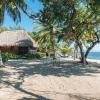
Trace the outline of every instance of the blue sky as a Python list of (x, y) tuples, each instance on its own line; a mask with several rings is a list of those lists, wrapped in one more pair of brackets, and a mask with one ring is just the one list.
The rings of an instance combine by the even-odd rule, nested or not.
[[(8, 28), (11, 27), (15, 27), (20, 26), (26, 30), (24, 31), (31, 32), (36, 30), (32, 27), (36, 24), (33, 23), (34, 21), (26, 16), (24, 13), (21, 13), (22, 19), (20, 20), (22, 21), (17, 24), (14, 22), (13, 21), (6, 13), (5, 18), (3, 26)], [(37, 13), (41, 8), (42, 10), (42, 4), (37, 0), (26, 0), (26, 1), (29, 6), (29, 10), (31, 11), (31, 9), (34, 14)]]
[(94, 52), (100, 52), (100, 44), (98, 44), (91, 50)]

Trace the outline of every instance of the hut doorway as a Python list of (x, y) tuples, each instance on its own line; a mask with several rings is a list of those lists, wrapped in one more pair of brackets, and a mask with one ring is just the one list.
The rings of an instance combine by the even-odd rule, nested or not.
[(27, 53), (28, 53), (29, 49), (28, 47), (18, 47), (18, 53), (19, 55), (23, 55)]

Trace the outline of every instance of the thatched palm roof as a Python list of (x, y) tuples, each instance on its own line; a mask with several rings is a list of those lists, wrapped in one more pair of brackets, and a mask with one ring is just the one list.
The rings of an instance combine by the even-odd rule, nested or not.
[(7, 46), (5, 47), (14, 46), (22, 46), (35, 47), (35, 41), (32, 40), (32, 39), (25, 31), (21, 30), (17, 30), (13, 31), (5, 31), (1, 33), (0, 34), (0, 47), (4, 47)]

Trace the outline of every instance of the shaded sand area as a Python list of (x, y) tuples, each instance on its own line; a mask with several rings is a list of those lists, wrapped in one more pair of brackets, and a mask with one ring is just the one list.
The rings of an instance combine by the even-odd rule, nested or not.
[(55, 65), (44, 63), (43, 61), (39, 60), (10, 60), (6, 65), (6, 67), (2, 68), (0, 68), (0, 100), (100, 100), (100, 64), (94, 63), (90, 63), (89, 65), (85, 66), (82, 65), (74, 61), (66, 61), (58, 63)]

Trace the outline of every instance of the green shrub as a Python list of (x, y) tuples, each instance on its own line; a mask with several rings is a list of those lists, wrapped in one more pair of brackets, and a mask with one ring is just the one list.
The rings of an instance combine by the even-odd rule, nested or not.
[(31, 54), (33, 53), (28, 53), (24, 55), (18, 55), (10, 53), (4, 52), (1, 53), (1, 54), (3, 62), (6, 62), (10, 59), (24, 59), (22, 58), (27, 59), (35, 59), (33, 58), (39, 59), (45, 56), (45, 53), (42, 53), (38, 52)]
[(9, 59), (16, 59), (20, 58), (20, 56), (15, 54), (9, 53), (8, 54)]
[(37, 52), (32, 54), (30, 53), (29, 53), (24, 56), (28, 59), (35, 59), (33, 58), (39, 59), (43, 57), (45, 55), (43, 53)]
[(45, 53), (37, 52), (37, 54), (39, 54), (41, 58), (47, 55)]
[(4, 52), (2, 52), (1, 55), (2, 57), (2, 61), (5, 62), (6, 62), (10, 59), (17, 59), (22, 57), (20, 56), (15, 54)]
[(39, 53), (34, 53), (33, 56), (34, 54), (34, 58), (40, 59), (41, 58), (41, 54)]
[(8, 53), (1, 53), (2, 59), (2, 60), (4, 63), (8, 61), (9, 59)]

